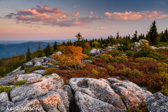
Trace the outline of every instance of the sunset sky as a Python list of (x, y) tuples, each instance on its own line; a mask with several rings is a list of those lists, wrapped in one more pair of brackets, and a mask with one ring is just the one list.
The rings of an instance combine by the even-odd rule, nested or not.
[(159, 32), (168, 28), (168, 0), (0, 0), (0, 40), (53, 40), (74, 39), (76, 34), (80, 31), (84, 38), (98, 38), (102, 37), (105, 38), (109, 35), (116, 36), (118, 30), (121, 36), (131, 34), (132, 36), (136, 29), (138, 34), (142, 33), (146, 34), (149, 29), (151, 24), (153, 20), (156, 20), (158, 31)]

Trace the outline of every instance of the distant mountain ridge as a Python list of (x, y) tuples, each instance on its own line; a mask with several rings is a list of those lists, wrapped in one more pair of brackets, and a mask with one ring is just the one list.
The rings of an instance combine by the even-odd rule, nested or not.
[[(35, 52), (38, 48), (39, 43), (40, 43), (42, 49), (44, 49), (47, 45), (49, 43), (45, 42), (36, 42), (31, 41), (29, 42), (22, 43), (16, 44), (0, 44), (0, 58), (5, 57), (9, 57), (13, 56), (17, 54), (25, 54), (27, 51), (28, 45), (30, 46), (30, 50), (31, 52)], [(53, 46), (54, 44), (54, 42), (50, 43), (50, 46)]]

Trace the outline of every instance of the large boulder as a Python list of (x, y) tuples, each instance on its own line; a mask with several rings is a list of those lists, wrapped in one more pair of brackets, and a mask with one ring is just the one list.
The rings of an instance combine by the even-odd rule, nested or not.
[(94, 48), (90, 50), (90, 54), (93, 56), (97, 55), (101, 55), (102, 54), (102, 50), (100, 49), (96, 49)]
[(1, 94), (0, 92), (0, 104), (4, 102), (5, 102), (9, 101), (8, 94), (6, 92), (2, 92)]
[(151, 95), (145, 99), (145, 102), (149, 111), (152, 112), (168, 112), (168, 97), (167, 97), (162, 94), (158, 92), (159, 93), (156, 93), (152, 95)]
[(45, 70), (36, 70), (31, 73), (43, 74), (43, 76), (46, 71), (47, 70)]
[(38, 99), (34, 99), (29, 101), (27, 100), (25, 100), (17, 103), (13, 106), (8, 109), (7, 108), (7, 112), (46, 112), (43, 108), (39, 100)]
[(42, 77), (42, 75), (41, 74), (31, 73), (29, 74), (27, 74), (19, 75), (17, 81), (24, 80), (28, 80), (30, 78), (36, 77), (34, 78)]
[(63, 54), (61, 53), (63, 52), (59, 51), (55, 53), (59, 56)]
[(36, 62), (34, 66), (42, 66), (42, 62)]
[(0, 78), (0, 86), (6, 85), (10, 85), (17, 81), (18, 76), (21, 74), (25, 73), (25, 71), (20, 69), (22, 68), (20, 67), (17, 68), (17, 69), (7, 74), (7, 76), (3, 78)]
[(112, 105), (108, 103), (102, 101), (88, 95), (78, 91), (75, 93), (75, 99), (77, 102), (78, 107), (80, 112), (120, 112), (119, 110)]
[(134, 83), (129, 81), (121, 81), (117, 79), (113, 78), (109, 78), (107, 79), (110, 83), (112, 84), (110, 84), (113, 89), (114, 91), (115, 89), (115, 92), (121, 96), (123, 100), (127, 107), (128, 108), (134, 108), (139, 106), (141, 102), (142, 103), (149, 95), (151, 95), (153, 94), (148, 91), (142, 89)]
[(39, 98), (38, 98), (42, 104), (44, 108), (47, 112), (68, 112), (69, 110), (69, 106), (68, 93), (65, 91), (61, 89), (56, 89), (58, 90), (54, 90), (47, 93), (46, 95)]
[[(111, 109), (113, 109), (119, 111), (125, 110), (126, 108), (122, 100), (119, 95), (115, 93), (113, 89), (106, 83), (106, 81), (96, 79), (88, 78), (73, 78), (69, 80), (71, 81), (69, 82), (71, 87), (75, 93), (75, 100), (78, 106), (81, 111), (82, 112), (89, 112), (91, 109), (88, 107), (92, 107), (93, 110), (91, 111), (97, 111), (96, 108), (99, 107), (98, 111), (101, 108), (103, 111), (106, 107), (108, 111), (111, 111)], [(102, 103), (98, 103), (96, 105), (92, 105), (93, 103), (94, 102), (90, 99), (96, 99), (93, 101), (98, 101)], [(87, 103), (88, 109), (82, 106), (83, 104), (84, 106), (87, 101)], [(104, 103), (103, 106), (100, 105), (102, 105), (103, 102)], [(82, 95), (81, 99), (80, 96), (80, 95)], [(87, 97), (89, 98), (86, 98)], [(96, 107), (93, 107), (94, 106)], [(108, 109), (109, 107), (109, 110)]]
[(23, 64), (24, 68), (30, 68), (34, 66), (32, 61), (30, 61), (28, 62)]
[(10, 93), (11, 98), (13, 102), (17, 102), (27, 98), (35, 98), (39, 96), (43, 95), (54, 89), (63, 89), (63, 79), (62, 79), (56, 74), (52, 74), (52, 75), (46, 78), (45, 78), (40, 82), (35, 83), (31, 84), (27, 84), (14, 88)]

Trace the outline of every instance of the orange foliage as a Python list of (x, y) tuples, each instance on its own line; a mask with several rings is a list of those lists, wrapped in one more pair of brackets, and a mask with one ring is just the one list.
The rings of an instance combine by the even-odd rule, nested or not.
[(85, 48), (89, 48), (90, 46), (89, 42), (86, 42), (85, 44)]
[(59, 47), (59, 50), (61, 50), (63, 54), (61, 55), (60, 56), (55, 53), (53, 53), (55, 54), (51, 57), (57, 60), (62, 64), (65, 64), (69, 66), (75, 66), (75, 67), (81, 63), (81, 59), (85, 58), (89, 57), (88, 56), (82, 53), (82, 49), (83, 50), (80, 46), (72, 46), (74, 45), (70, 46), (65, 46), (63, 45)]

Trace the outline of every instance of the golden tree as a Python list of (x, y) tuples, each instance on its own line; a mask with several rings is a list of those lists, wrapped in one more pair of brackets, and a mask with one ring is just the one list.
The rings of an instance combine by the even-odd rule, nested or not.
[(72, 46), (74, 45), (70, 46), (65, 46), (63, 45), (59, 47), (59, 51), (60, 50), (62, 51), (62, 55), (57, 55), (55, 52), (52, 57), (53, 58), (57, 60), (62, 64), (65, 64), (69, 66), (74, 66), (76, 70), (78, 67), (81, 68), (78, 66), (82, 65), (81, 61), (83, 58), (87, 58), (88, 56), (82, 53), (82, 49), (83, 50), (80, 46)]

